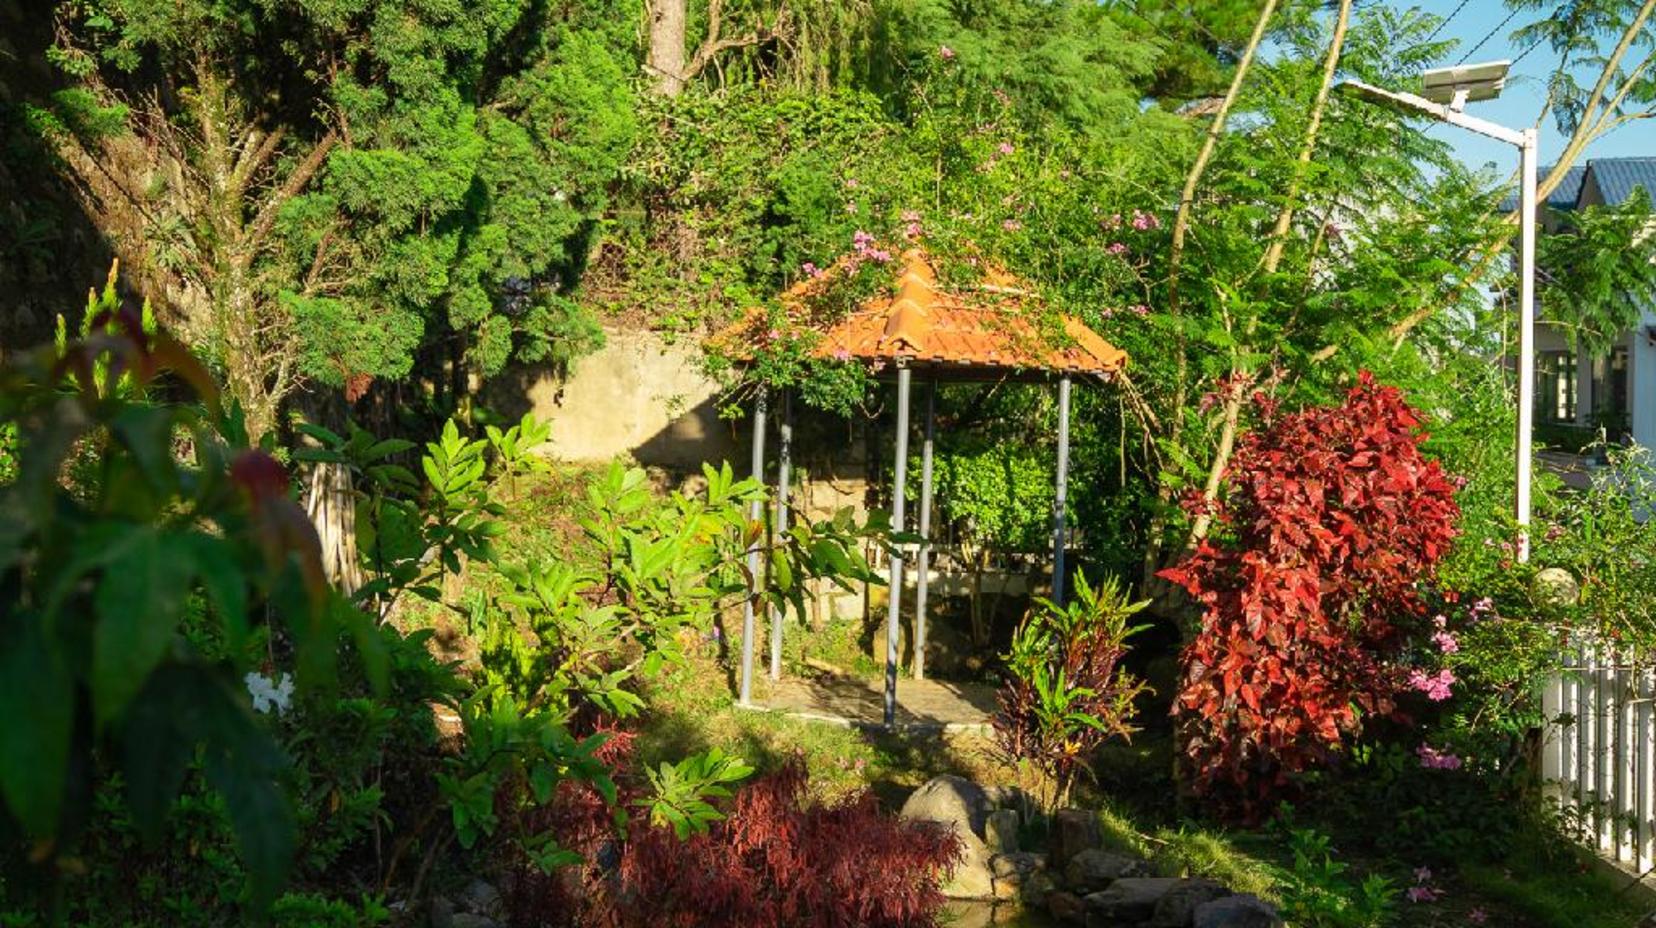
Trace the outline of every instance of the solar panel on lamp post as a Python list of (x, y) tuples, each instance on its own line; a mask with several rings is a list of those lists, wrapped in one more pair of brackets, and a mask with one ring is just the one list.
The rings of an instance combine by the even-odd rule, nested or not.
[(1535, 241), (1537, 217), (1537, 173), (1538, 143), (1536, 128), (1512, 129), (1464, 113), (1466, 103), (1496, 98), (1502, 90), (1511, 64), (1507, 60), (1424, 71), (1421, 94), (1392, 91), (1357, 80), (1342, 81), (1338, 88), (1361, 98), (1409, 114), (1424, 115), (1515, 146), (1520, 154), (1520, 247), (1519, 264), (1518, 404), (1515, 443), (1516, 473), (1514, 506), (1517, 529), (1517, 560), (1528, 561), (1533, 445), (1535, 291)]

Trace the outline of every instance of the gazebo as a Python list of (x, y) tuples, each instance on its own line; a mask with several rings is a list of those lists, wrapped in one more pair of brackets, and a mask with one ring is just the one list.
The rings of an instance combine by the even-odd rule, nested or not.
[[(1106, 382), (1125, 367), (1128, 356), (1073, 316), (1039, 320), (1034, 290), (1006, 272), (991, 268), (975, 286), (947, 289), (939, 281), (933, 261), (918, 247), (897, 259), (894, 295), (879, 295), (823, 328), (812, 352), (819, 357), (858, 361), (877, 372), (895, 371), (896, 425), (891, 527), (900, 533), (904, 528), (912, 379), (917, 373), (928, 383), (921, 453), (921, 488), (917, 532), (923, 541), (914, 548), (917, 574), (913, 673), (923, 680), (932, 491), (932, 459), (937, 385), (942, 382), (1057, 381), (1058, 439), (1053, 520), (1053, 601), (1063, 602), (1071, 381), (1086, 376)], [(906, 551), (897, 547), (890, 556), (884, 691), (884, 725), (891, 728), (896, 716), (901, 607)], [(777, 532), (786, 529), (792, 445), (792, 399), (784, 392), (781, 403), (775, 520)], [(748, 596), (744, 613), (739, 704), (751, 706), (756, 596)], [(764, 481), (767, 394), (761, 389), (753, 409), (752, 473), (757, 480)], [(771, 610), (770, 674), (773, 681), (781, 676), (783, 616), (781, 610)], [(748, 553), (752, 584), (763, 583), (757, 543)], [(752, 317), (720, 338), (752, 337)], [(784, 308), (806, 296), (808, 282), (784, 294)], [(761, 518), (756, 504), (753, 519)]]

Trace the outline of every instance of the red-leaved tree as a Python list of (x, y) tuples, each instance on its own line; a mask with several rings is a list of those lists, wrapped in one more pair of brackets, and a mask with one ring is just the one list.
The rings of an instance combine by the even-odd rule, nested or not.
[(1404, 671), (1388, 663), (1400, 644), (1398, 624), (1422, 613), (1420, 592), (1457, 532), (1456, 483), (1421, 453), (1420, 419), (1396, 388), (1378, 385), (1366, 371), (1341, 405), (1280, 414), (1263, 395), (1253, 398), (1263, 426), (1243, 438), (1226, 475), (1226, 491), (1214, 507), (1215, 535), (1163, 576), (1183, 586), (1205, 608), (1201, 630), (1182, 654), (1182, 681), (1175, 707), (1189, 788), (1228, 813), (1254, 819), (1289, 786), (1294, 774), (1331, 761), (1368, 716), (1391, 714)]

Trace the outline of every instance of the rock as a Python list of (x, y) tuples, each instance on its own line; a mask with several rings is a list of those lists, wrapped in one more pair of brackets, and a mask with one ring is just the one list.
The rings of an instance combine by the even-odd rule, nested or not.
[(1190, 928), (1197, 908), (1206, 903), (1232, 895), (1228, 889), (1214, 881), (1203, 879), (1188, 879), (1170, 891), (1157, 902), (1150, 924), (1150, 928)]
[(1116, 928), (1123, 924), (1133, 924), (1146, 921), (1152, 917), (1159, 902), (1169, 893), (1185, 881), (1179, 878), (1155, 877), (1124, 877), (1114, 881), (1107, 889), (1087, 895), (1084, 900), (1086, 905), (1086, 925), (1090, 928)]
[(1020, 821), (1018, 812), (1011, 809), (998, 809), (987, 814), (985, 825), (985, 839), (990, 851), (1001, 854), (1016, 852), (1019, 847), (1018, 837)]
[(1580, 599), (1580, 589), (1577, 580), (1568, 570), (1556, 567), (1540, 569), (1535, 575), (1532, 582), (1532, 589), (1538, 600), (1554, 605), (1572, 605)]
[(994, 897), (994, 880), (989, 868), (991, 853), (983, 838), (990, 807), (984, 790), (976, 784), (959, 776), (943, 775), (929, 781), (914, 792), (901, 808), (900, 817), (905, 820), (931, 822), (953, 831), (963, 844), (963, 854), (955, 869), (954, 877), (941, 889), (945, 896), (954, 899), (989, 899)]
[(1272, 906), (1253, 895), (1244, 894), (1230, 896), (1207, 902), (1197, 907), (1193, 913), (1192, 928), (1280, 928), (1285, 924)]
[(1046, 898), (1047, 910), (1054, 919), (1064, 923), (1079, 925), (1084, 923), (1085, 913), (1085, 904), (1083, 899), (1074, 893), (1062, 890), (1058, 890), (1049, 893)]
[(1039, 907), (1047, 905), (1048, 896), (1056, 890), (1056, 883), (1050, 874), (1042, 870), (1038, 870), (1025, 877), (1019, 889), (1019, 899), (1026, 907)]
[(1021, 811), (1034, 808), (1037, 804), (1033, 796), (1017, 785), (984, 786), (985, 795), (993, 808), (1000, 809), (1012, 809)]
[(990, 868), (990, 855), (981, 840), (974, 843), (965, 842), (961, 859), (957, 862), (951, 879), (940, 888), (945, 898), (961, 900), (986, 900), (995, 898), (994, 878)]
[(429, 903), (429, 922), (430, 928), (453, 928), (455, 912), (453, 903), (445, 897), (439, 896), (433, 896)]
[(1102, 843), (1097, 816), (1090, 812), (1078, 809), (1062, 809), (1053, 816), (1050, 824), (1049, 845), (1050, 854), (1049, 864), (1056, 871), (1063, 871), (1071, 859), (1081, 851), (1098, 848)]
[(460, 910), (493, 918), (499, 918), (502, 912), (501, 898), (498, 890), (492, 884), (480, 879), (474, 879), (456, 899), (457, 906)]
[(491, 918), (477, 913), (458, 913), (453, 916), (452, 928), (501, 928), (498, 922)]
[(916, 790), (903, 805), (900, 814), (901, 819), (938, 822), (948, 825), (965, 841), (981, 843), (985, 835), (986, 821), (991, 808), (987, 795), (981, 787), (967, 779), (952, 775), (944, 775), (934, 778)]
[(1044, 860), (1041, 855), (1025, 852), (1014, 852), (995, 856), (991, 859), (989, 868), (993, 879), (994, 896), (998, 899), (1012, 899), (1021, 897), (1023, 889), (1044, 866)]
[(1072, 890), (1083, 895), (1100, 891), (1106, 888), (1113, 882), (1124, 877), (1143, 877), (1149, 874), (1148, 866), (1142, 861), (1129, 855), (1089, 848), (1072, 857), (1064, 869), (1064, 876), (1067, 886)]

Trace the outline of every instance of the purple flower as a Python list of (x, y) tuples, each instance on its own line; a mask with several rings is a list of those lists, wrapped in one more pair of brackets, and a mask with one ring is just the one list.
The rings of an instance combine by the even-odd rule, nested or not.
[[(1451, 752), (1437, 749), (1425, 744), (1418, 746), (1416, 751), (1421, 767), (1428, 769), (1457, 770), (1463, 766), (1463, 759)], [(1430, 869), (1422, 868), (1416, 871), (1416, 878), (1418, 882), (1425, 882), (1431, 878)], [(1420, 875), (1424, 872), (1425, 876)]]
[(950, 47), (946, 45), (940, 45), (938, 49), (938, 56), (944, 60), (953, 60), (956, 56), (956, 52)]
[(1406, 896), (1412, 903), (1431, 902), (1436, 900), (1439, 894), (1437, 890), (1433, 888), (1424, 886), (1415, 886), (1408, 889)]
[(1115, 255), (1120, 255), (1127, 252), (1127, 246), (1121, 242), (1112, 242), (1107, 247), (1108, 253)]
[(1429, 867), (1423, 866), (1415, 869), (1413, 873), (1416, 884), (1425, 884), (1430, 882), (1434, 874)]
[(1152, 227), (1153, 217), (1135, 209), (1131, 222), (1132, 226), (1135, 230), (1144, 231)]
[(1487, 912), (1481, 907), (1475, 907), (1467, 913), (1467, 921), (1478, 926), (1486, 923), (1489, 917)]

